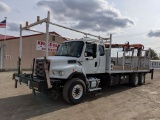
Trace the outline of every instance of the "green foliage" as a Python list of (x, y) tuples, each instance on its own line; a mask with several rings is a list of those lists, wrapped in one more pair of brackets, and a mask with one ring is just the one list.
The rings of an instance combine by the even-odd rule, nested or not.
[(149, 48), (145, 53), (146, 56), (148, 56), (150, 50), (150, 56), (151, 60), (159, 60), (160, 58), (159, 59), (158, 55), (153, 49)]

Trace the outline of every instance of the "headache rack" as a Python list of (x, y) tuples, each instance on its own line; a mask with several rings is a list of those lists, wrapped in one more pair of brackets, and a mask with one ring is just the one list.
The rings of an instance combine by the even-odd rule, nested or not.
[[(88, 36), (96, 37), (97, 38), (101, 41), (103, 41), (110, 42), (111, 45), (111, 34), (109, 38), (105, 38), (88, 33), (87, 33), (77, 30), (67, 27), (60, 25), (57, 24), (50, 21), (50, 13), (48, 10), (48, 13), (47, 18), (41, 19), (41, 21), (39, 16), (37, 16), (37, 22), (31, 23), (33, 24), (28, 24), (28, 22), (26, 22), (26, 26), (24, 28), (20, 23), (20, 43), (19, 48), (18, 65), (18, 73), (13, 74), (13, 79), (15, 79), (15, 87), (17, 87), (17, 82), (24, 83), (30, 85), (31, 88), (34, 88), (34, 84), (31, 84), (38, 81), (39, 80), (40, 82), (44, 82), (44, 84), (47, 84), (47, 89), (53, 88), (54, 87), (50, 84), (54, 82), (54, 80), (50, 79), (49, 76), (49, 72), (50, 62), (46, 59), (48, 56), (48, 52), (49, 34), (49, 25), (52, 25), (66, 29), (83, 34), (87, 37)], [(30, 74), (22, 74), (21, 66), (22, 50), (23, 45), (22, 42), (22, 31), (25, 30), (41, 33), (46, 34), (46, 46), (45, 55), (44, 59), (34, 59), (33, 62), (32, 73)], [(32, 30), (31, 27), (44, 23), (46, 24), (46, 32), (41, 32), (36, 30)], [(62, 36), (57, 36), (60, 37)], [(61, 37), (64, 38), (66, 37)], [(55, 36), (54, 34), (53, 36)], [(111, 49), (111, 46), (110, 47)]]

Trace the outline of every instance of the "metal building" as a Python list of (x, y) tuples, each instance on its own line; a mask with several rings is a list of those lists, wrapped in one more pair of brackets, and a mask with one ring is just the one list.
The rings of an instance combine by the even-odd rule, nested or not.
[[(46, 34), (35, 34), (31, 35), (23, 36), (23, 45), (22, 49), (23, 53), (22, 58), (22, 69), (31, 69), (32, 62), (33, 58), (36, 58), (45, 56), (45, 45)], [(17, 69), (17, 65), (19, 50), (19, 44), (20, 40), (19, 37), (8, 37), (10, 38), (6, 38), (5, 42), (4, 39), (0, 39), (0, 70), (13, 70)], [(49, 50), (49, 55), (55, 55), (56, 50), (57, 46), (57, 45), (66, 40), (65, 38), (61, 37), (60, 36), (60, 35), (55, 32), (50, 32), (49, 35), (49, 44), (50, 46), (48, 52)]]
[(150, 68), (153, 69), (159, 69), (160, 71), (160, 60), (150, 60)]

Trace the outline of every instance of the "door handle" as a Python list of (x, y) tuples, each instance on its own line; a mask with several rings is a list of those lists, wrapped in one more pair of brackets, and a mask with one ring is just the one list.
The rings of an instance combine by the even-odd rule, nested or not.
[(97, 67), (97, 62), (95, 62), (95, 67)]

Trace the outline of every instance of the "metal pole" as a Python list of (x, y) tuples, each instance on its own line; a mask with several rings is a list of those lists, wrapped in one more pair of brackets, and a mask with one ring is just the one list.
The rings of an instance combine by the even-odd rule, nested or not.
[(126, 49), (124, 47), (123, 58), (122, 67), (124, 71), (125, 58), (125, 51)]
[(21, 65), (22, 51), (22, 25), (20, 23), (20, 40), (19, 51), (18, 64), (18, 74), (22, 73), (21, 72)]
[(26, 30), (39, 33), (43, 34), (45, 33), (40, 31), (29, 29), (24, 29)]
[(111, 71), (111, 51), (112, 39), (112, 34), (110, 34), (110, 39), (109, 52), (110, 52), (109, 55), (109, 64), (108, 62), (109, 66), (109, 74)]
[(50, 12), (48, 12), (48, 14), (46, 24), (46, 59), (48, 56), (48, 43), (49, 39), (48, 41), (49, 37), (49, 28), (50, 16)]
[[(1, 70), (3, 70), (4, 66), (4, 59), (5, 51), (5, 47), (6, 33), (6, 26), (5, 29), (4, 39), (1, 44), (1, 52), (0, 50), (1, 54), (0, 52), (1, 56)], [(7, 20), (7, 17), (5, 17), (5, 20)]]
[[(4, 43), (6, 39), (6, 26), (5, 28), (5, 36)], [(6, 22), (7, 21), (7, 17), (5, 17)]]
[(43, 23), (43, 22), (47, 22), (47, 18), (46, 18), (44, 19), (43, 19), (39, 21), (26, 26), (22, 28), (21, 29), (21, 30), (25, 30), (29, 28)]
[(20, 23), (20, 40), (19, 53), (19, 58), (23, 57), (22, 56), (22, 28), (21, 30), (22, 26)]
[[(60, 38), (69, 39), (74, 39), (72, 38), (62, 37), (63, 36), (52, 34), (53, 33), (49, 33), (50, 36), (60, 37)], [(39, 33), (44, 34), (45, 34), (47, 33), (35, 30), (29, 29), (24, 29), (26, 30)]]
[(118, 51), (117, 53), (117, 66), (118, 64)]
[[(5, 61), (4, 63), (5, 50), (5, 46), (6, 34), (6, 26), (5, 29), (5, 34), (3, 44), (3, 58), (2, 56), (3, 60), (2, 69), (4, 69), (4, 65)], [(5, 17), (5, 20), (7, 20), (7, 17)]]
[(0, 53), (1, 57), (0, 55), (1, 60), (0, 61), (1, 61), (0, 63), (1, 71), (3, 69), (2, 65), (3, 67), (2, 63), (3, 65), (3, 54), (2, 50), (3, 42), (1, 42), (1, 49)]
[(87, 33), (77, 30), (67, 27), (60, 25), (59, 25), (55, 23), (49, 22), (50, 24), (60, 27), (71, 30), (71, 31), (75, 31), (76, 32), (81, 33), (87, 36), (87, 35), (99, 38), (99, 37), (104, 40), (109, 40), (111, 38), (105, 38), (98, 36), (88, 33)]

